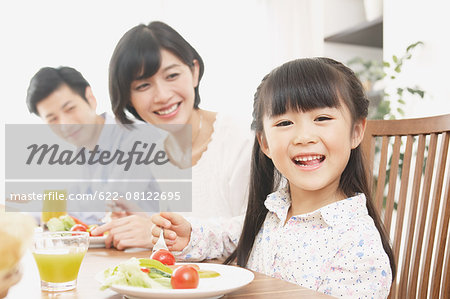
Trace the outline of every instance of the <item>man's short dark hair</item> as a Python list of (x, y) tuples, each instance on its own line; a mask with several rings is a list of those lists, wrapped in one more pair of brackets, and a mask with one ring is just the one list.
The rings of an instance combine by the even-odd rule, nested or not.
[(26, 102), (30, 113), (38, 114), (36, 106), (41, 101), (47, 97), (56, 90), (65, 84), (73, 91), (82, 97), (87, 103), (88, 101), (85, 95), (86, 87), (90, 86), (86, 79), (82, 75), (82, 74), (75, 69), (70, 67), (61, 67), (57, 68), (45, 67), (39, 70), (33, 77), (30, 82), (29, 89), (28, 87)]

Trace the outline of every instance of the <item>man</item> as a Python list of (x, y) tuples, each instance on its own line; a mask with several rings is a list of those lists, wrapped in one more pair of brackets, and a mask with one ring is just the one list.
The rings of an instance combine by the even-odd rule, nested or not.
[[(116, 123), (105, 113), (101, 115), (96, 114), (97, 102), (89, 84), (81, 74), (75, 69), (68, 67), (52, 68), (48, 66), (39, 70), (32, 78), (28, 90), (26, 102), (30, 112), (40, 116), (45, 123), (59, 126), (53, 126), (59, 136), (78, 147), (82, 146), (91, 147), (98, 139), (100, 135), (102, 127), (106, 120), (109, 123)], [(80, 130), (86, 130), (90, 128), (91, 132), (84, 132), (81, 134)], [(91, 124), (97, 126), (82, 126)]]
[[(29, 111), (40, 117), (45, 123), (49, 124), (54, 132), (64, 140), (78, 148), (94, 149), (96, 145), (100, 145), (101, 150), (113, 150), (121, 144), (127, 144), (131, 137), (131, 131), (116, 123), (114, 118), (105, 113), (100, 115), (96, 113), (97, 101), (87, 80), (76, 69), (69, 67), (61, 67), (57, 68), (45, 67), (37, 72), (30, 81), (26, 101)], [(100, 189), (104, 190), (117, 191), (110, 188), (118, 187), (119, 183), (105, 183), (110, 177), (124, 179), (121, 174), (114, 176), (114, 172), (118, 168), (110, 165), (86, 165), (83, 178), (93, 181), (85, 183), (77, 183), (69, 192), (74, 193), (92, 194)], [(100, 211), (75, 213), (70, 211), (72, 215), (77, 216), (89, 224), (99, 223), (106, 214)], [(140, 191), (157, 190), (157, 184), (153, 182), (152, 174), (148, 171), (149, 182), (141, 183), (132, 187)], [(143, 209), (155, 211), (158, 209), (158, 204), (149, 204)], [(102, 179), (103, 183), (94, 182)], [(133, 180), (132, 176), (127, 178)]]

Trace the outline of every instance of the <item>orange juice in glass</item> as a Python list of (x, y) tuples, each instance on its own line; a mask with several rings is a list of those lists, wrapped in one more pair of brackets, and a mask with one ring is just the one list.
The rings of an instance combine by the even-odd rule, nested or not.
[(34, 238), (32, 252), (38, 268), (41, 280), (41, 289), (47, 291), (66, 291), (76, 288), (77, 278), (81, 264), (89, 245), (89, 233), (85, 232), (36, 232)]
[(42, 210), (41, 219), (41, 223), (46, 223), (52, 218), (61, 216), (67, 214), (67, 190), (45, 190), (43, 194), (44, 194)]

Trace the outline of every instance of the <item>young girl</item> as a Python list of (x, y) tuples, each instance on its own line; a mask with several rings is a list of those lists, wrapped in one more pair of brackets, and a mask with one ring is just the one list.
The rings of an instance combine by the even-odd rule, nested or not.
[[(364, 163), (359, 146), (364, 134), (368, 105), (361, 84), (352, 71), (340, 63), (326, 58), (294, 60), (279, 67), (264, 78), (255, 95), (252, 127), (256, 134), (253, 151), (249, 201), (242, 233), (237, 248), (225, 262), (230, 263), (236, 260), (238, 265), (334, 296), (384, 298), (388, 296), (392, 279), (395, 274), (395, 265), (388, 239), (372, 205), (364, 168)], [(183, 249), (178, 258), (196, 258), (200, 255), (194, 245), (204, 238), (214, 246), (220, 238), (221, 232), (205, 231), (195, 223), (191, 225), (178, 216), (164, 213), (153, 217), (155, 224), (168, 229), (165, 235), (175, 249)], [(220, 257), (224, 252), (211, 250), (209, 258)], [(159, 227), (153, 229), (153, 236), (158, 236)]]

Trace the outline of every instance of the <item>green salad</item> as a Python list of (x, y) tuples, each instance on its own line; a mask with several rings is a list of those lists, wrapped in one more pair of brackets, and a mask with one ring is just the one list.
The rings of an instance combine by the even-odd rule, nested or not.
[[(170, 267), (154, 259), (140, 258), (140, 259), (133, 257), (126, 261), (105, 270), (103, 274), (103, 280), (101, 290), (107, 289), (113, 285), (121, 285), (139, 287), (157, 289), (172, 289), (171, 281), (174, 270)], [(197, 265), (192, 265), (197, 267), (198, 274), (197, 278), (212, 278), (220, 276), (220, 274), (214, 271), (208, 270), (199, 270)]]
[(76, 223), (73, 218), (68, 215), (64, 215), (57, 218), (55, 217), (50, 219), (46, 224), (50, 232), (51, 231), (69, 231)]
[[(115, 284), (148, 288), (165, 289), (171, 289), (170, 279), (172, 270), (163, 264), (155, 260), (145, 259), (138, 259), (134, 257), (116, 266), (108, 268), (104, 272), (104, 280), (101, 287), (102, 290), (106, 289)], [(143, 271), (142, 267), (150, 270), (148, 271)], [(149, 269), (146, 265), (153, 265)]]

